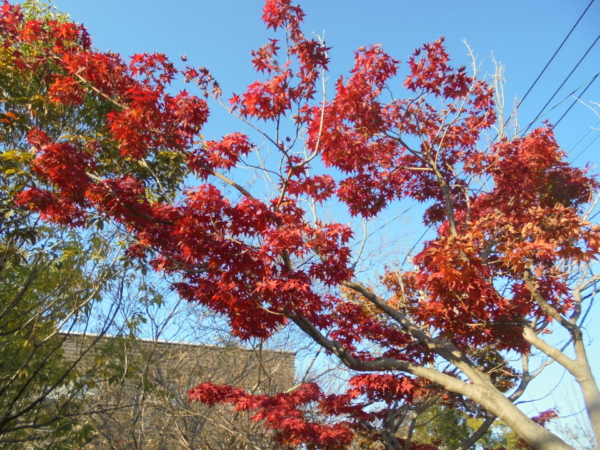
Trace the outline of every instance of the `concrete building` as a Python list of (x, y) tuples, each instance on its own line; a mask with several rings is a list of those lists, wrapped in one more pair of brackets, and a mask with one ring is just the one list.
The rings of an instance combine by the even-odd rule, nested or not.
[(73, 361), (81, 357), (80, 368), (92, 375), (84, 397), (90, 423), (98, 432), (87, 448), (94, 449), (190, 449), (271, 449), (269, 434), (260, 425), (250, 419), (251, 413), (234, 413), (229, 406), (218, 405), (211, 408), (188, 401), (188, 391), (203, 382), (234, 385), (256, 394), (272, 394), (290, 389), (294, 382), (294, 353), (279, 351), (244, 348), (233, 346), (212, 346), (199, 344), (77, 334), (65, 335), (63, 350), (68, 360)]

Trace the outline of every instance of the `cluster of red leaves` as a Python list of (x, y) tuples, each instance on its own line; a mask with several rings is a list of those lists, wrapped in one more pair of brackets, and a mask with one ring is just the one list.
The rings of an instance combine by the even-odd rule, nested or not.
[(590, 178), (582, 169), (570, 167), (565, 160), (566, 154), (559, 147), (554, 138), (551, 127), (536, 130), (522, 139), (502, 142), (494, 146), (487, 158), (486, 172), (492, 176), (494, 181), (494, 190), (481, 199), (482, 207), (490, 207), (491, 202), (504, 213), (525, 213), (532, 207), (552, 208), (556, 205), (567, 207), (576, 207), (588, 201), (593, 188), (597, 187), (597, 182)]
[(37, 66), (44, 64), (44, 57), (52, 57), (57, 53), (65, 52), (72, 48), (80, 48), (88, 51), (91, 46), (91, 39), (83, 26), (70, 22), (65, 22), (54, 20), (43, 21), (39, 20), (25, 20), (21, 8), (16, 5), (11, 5), (5, 0), (0, 8), (0, 27), (4, 41), (3, 46), (9, 49), (17, 40), (30, 44), (41, 39), (50, 43), (44, 54), (31, 61), (19, 60), (17, 65), (30, 67)]
[(544, 426), (552, 420), (559, 418), (558, 413), (555, 409), (550, 409), (542, 412), (531, 419), (535, 421), (535, 422), (543, 426)]
[[(316, 320), (329, 304), (314, 288), (315, 281), (328, 285), (336, 285), (349, 277), (348, 264), (350, 253), (346, 246), (351, 234), (349, 228), (341, 225), (310, 225), (304, 219), (304, 212), (293, 202), (285, 203), (276, 211), (259, 201), (245, 198), (233, 206), (214, 186), (205, 185), (186, 193), (186, 203), (180, 207), (181, 217), (168, 226), (160, 225), (161, 230), (171, 228), (170, 233), (179, 244), (176, 248), (161, 243), (148, 235), (148, 242), (162, 250), (166, 270), (178, 270), (181, 266), (171, 261), (180, 261), (190, 267), (204, 268), (200, 273), (186, 273), (184, 282), (177, 285), (180, 294), (192, 301), (199, 301), (230, 318), (233, 331), (242, 337), (257, 336), (266, 337), (284, 321), (285, 312), (294, 309)], [(300, 269), (291, 268), (280, 255), (284, 252), (290, 258), (308, 257), (315, 250), (320, 251), (321, 258), (313, 260)], [(256, 245), (246, 244), (248, 240), (255, 241)]]
[[(212, 407), (218, 404), (232, 405), (234, 411), (253, 411), (251, 419), (260, 422), (269, 429), (274, 430), (274, 440), (294, 448), (301, 445), (316, 449), (330, 450), (347, 448), (357, 434), (369, 435), (374, 442), (381, 438), (371, 425), (389, 416), (391, 405), (400, 399), (409, 401), (422, 395), (424, 391), (415, 379), (408, 377), (383, 374), (357, 375), (349, 380), (350, 389), (343, 395), (325, 395), (315, 383), (308, 383), (291, 393), (282, 393), (271, 396), (249, 394), (241, 389), (226, 385), (216, 385), (204, 382), (189, 392), (189, 400), (200, 402)], [(412, 444), (410, 450), (429, 450), (435, 447)], [(317, 422), (314, 418), (314, 411), (319, 411), (323, 417)], [(372, 408), (378, 401), (388, 405), (381, 408)]]
[[(300, 7), (292, 5), (290, 0), (267, 0), (263, 10), (263, 20), (269, 29), (285, 29), (289, 42), (287, 58), (297, 60), (297, 68), (287, 62), (282, 64), (277, 60), (278, 40), (272, 39), (264, 46), (253, 52), (253, 64), (257, 72), (266, 74), (270, 77), (263, 81), (258, 80), (251, 84), (242, 95), (235, 95), (229, 100), (233, 110), (238, 110), (242, 117), (250, 119), (274, 120), (292, 111), (292, 107), (313, 98), (316, 91), (316, 83), (322, 71), (326, 71), (328, 62), (327, 48), (316, 39), (306, 39), (300, 28), (304, 15)], [(296, 122), (302, 122), (301, 115), (296, 115)]]
[[(418, 59), (421, 51), (417, 50), (409, 62), (410, 72), (404, 85), (415, 94), (414, 98), (385, 100), (383, 94), (385, 85), (397, 74), (399, 62), (387, 55), (380, 46), (358, 49), (355, 58), (355, 65), (348, 80), (338, 79), (335, 99), (327, 104), (324, 111), (317, 107), (313, 108), (308, 128), (310, 145), (320, 149), (325, 164), (340, 169), (345, 175), (334, 192), (348, 205), (351, 213), (367, 217), (375, 216), (393, 200), (406, 197), (421, 201), (435, 201), (426, 216), (428, 222), (443, 221), (444, 213), (438, 206), (443, 200), (438, 177), (451, 178), (452, 174), (450, 168), (467, 163), (481, 153), (475, 148), (480, 134), (495, 122), (491, 88), (483, 82), (465, 75), (464, 68), (454, 69), (449, 66), (447, 54), (440, 40), (424, 46), (425, 56)], [(443, 110), (437, 110), (427, 101), (428, 95), (443, 102)], [(405, 143), (412, 136), (421, 141), (420, 148), (413, 149)], [(456, 198), (460, 198), (460, 186), (449, 188)], [(456, 120), (446, 121), (447, 116), (454, 116)]]
[[(201, 152), (194, 154), (195, 159), (194, 164), (198, 165), (198, 170), (202, 172), (202, 165), (217, 168), (222, 168), (227, 170), (232, 168), (238, 163), (240, 156), (245, 156), (251, 151), (252, 145), (249, 141), (248, 137), (240, 133), (234, 133), (223, 137), (220, 142), (210, 141), (206, 141), (204, 148)], [(196, 158), (201, 157), (200, 161)]]
[(67, 199), (61, 198), (46, 190), (33, 187), (19, 195), (16, 204), (28, 207), (31, 211), (39, 211), (41, 218), (61, 225), (74, 226), (79, 226), (85, 223), (84, 216), (79, 208)]
[[(39, 75), (52, 77), (48, 87), (49, 98), (56, 103), (74, 107), (82, 105), (88, 95), (96, 95), (113, 101), (115, 108), (107, 117), (107, 124), (123, 155), (134, 158), (142, 158), (150, 149), (165, 148), (180, 151), (190, 146), (208, 117), (208, 109), (205, 101), (189, 95), (184, 91), (173, 97), (165, 91), (178, 72), (163, 54), (148, 54), (134, 55), (129, 65), (125, 64), (117, 54), (97, 52), (91, 48), (91, 40), (83, 26), (55, 20), (25, 20), (19, 6), (11, 5), (5, 0), (2, 7), (0, 21), (4, 48), (11, 50), (17, 67)], [(24, 45), (35, 46), (36, 54), (33, 58), (21, 51)]]
[(361, 350), (365, 344), (377, 343), (381, 351), (381, 357), (396, 358), (416, 364), (434, 363), (434, 355), (426, 347), (415, 342), (411, 335), (399, 329), (392, 323), (383, 319), (381, 315), (376, 313), (363, 302), (353, 296), (351, 291), (343, 290), (346, 299), (332, 301), (332, 312), (329, 320), (326, 324), (336, 326), (330, 333), (330, 337), (343, 345), (346, 350), (354, 356), (363, 360), (372, 360), (376, 358), (369, 353)]
[(85, 202), (85, 192), (90, 188), (92, 181), (87, 172), (95, 170), (95, 161), (89, 153), (69, 143), (52, 143), (46, 134), (34, 128), (29, 134), (29, 143), (39, 149), (32, 168), (41, 177), (57, 186), (67, 199), (79, 205)]
[(316, 448), (330, 450), (344, 449), (352, 442), (353, 434), (348, 423), (342, 422), (331, 424), (315, 422), (306, 418), (304, 408), (312, 404), (324, 401), (326, 397), (316, 384), (306, 384), (294, 392), (287, 394), (283, 393), (272, 396), (248, 394), (241, 389), (225, 385), (214, 385), (210, 383), (204, 383), (189, 392), (190, 401), (199, 401), (212, 406), (218, 403), (235, 405), (233, 411), (257, 411), (252, 415), (252, 420), (263, 423), (266, 428), (274, 430), (273, 440), (291, 448), (304, 445), (308, 448)]
[[(560, 259), (585, 262), (597, 255), (600, 248), (600, 229), (584, 220), (576, 207), (588, 201), (599, 184), (580, 169), (569, 167), (564, 160), (565, 155), (557, 146), (550, 129), (539, 129), (517, 141), (506, 141), (495, 145), (477, 170), (490, 176), (494, 187), (490, 191), (471, 197), (469, 210), (457, 208), (455, 217), (460, 227), (460, 235), (452, 235), (446, 222), (439, 228), (439, 237), (427, 243), (414, 260), (419, 270), (407, 278), (415, 283), (415, 289), (426, 293), (427, 302), (421, 302), (413, 308), (412, 314), (424, 323), (430, 324), (463, 348), (493, 345), (499, 349), (528, 350), (518, 325), (521, 319), (535, 315), (541, 317), (545, 315), (527, 287), (523, 275), (524, 270), (531, 269), (535, 276), (537, 289), (548, 303), (561, 313), (567, 313), (573, 305), (569, 287), (559, 266)], [(499, 285), (503, 285), (509, 295), (499, 293)]]

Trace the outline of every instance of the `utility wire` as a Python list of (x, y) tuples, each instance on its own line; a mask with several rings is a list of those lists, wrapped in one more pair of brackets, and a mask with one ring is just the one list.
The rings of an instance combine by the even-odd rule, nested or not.
[[(584, 93), (598, 76), (600, 76), (600, 72), (599, 72), (585, 82), (570, 93), (544, 113), (542, 114), (544, 115), (550, 112), (556, 108), (569, 98), (579, 90), (585, 86), (586, 86), (582, 94)], [(537, 116), (531, 123), (534, 123), (543, 116)], [(523, 136), (524, 132), (519, 131), (517, 134)], [(562, 116), (566, 115), (566, 111)], [(569, 107), (570, 110), (573, 105)], [(574, 101), (577, 102), (577, 100)]]
[[(534, 87), (563, 46), (577, 26), (594, 2), (596, 0), (591, 0), (588, 5), (569, 32), (552, 56), (523, 97), (518, 103), (514, 109), (518, 109), (523, 102)], [(526, 132), (534, 122), (538, 120), (541, 115), (538, 115), (531, 124), (527, 128)], [(497, 133), (493, 141), (494, 141), (499, 137)], [(556, 93), (553, 96), (549, 101), (544, 107), (550, 102)], [(582, 59), (585, 57), (591, 48), (586, 53)], [(597, 39), (592, 46), (596, 43)], [(572, 73), (576, 69), (573, 69)], [(571, 74), (568, 75), (567, 80), (568, 78)], [(563, 99), (559, 104), (562, 103)], [(559, 105), (557, 104), (555, 107)]]
[(598, 132), (595, 137), (594, 137), (589, 141), (586, 143), (585, 147), (580, 150), (577, 154), (572, 157), (571, 162), (572, 163), (588, 149), (591, 145), (595, 143), (595, 141), (599, 139), (600, 137), (600, 132)]
[(516, 108), (518, 109), (541, 77), (562, 47), (575, 29), (581, 20), (594, 2), (596, 0), (591, 0), (591, 1), (579, 18), (568, 34), (564, 39), (558, 48), (548, 62), (541, 72), (535, 80), (524, 96), (517, 105)]
[(600, 120), (599, 120), (594, 123), (590, 125), (586, 131), (582, 131), (578, 137), (575, 143), (570, 146), (570, 150), (567, 152), (570, 154), (574, 151), (577, 146), (590, 134), (593, 129), (597, 128), (600, 124)]
[[(578, 100), (579, 99), (575, 99), (573, 102), (565, 112), (554, 125), (556, 127), (577, 102)], [(586, 87), (581, 93), (580, 96), (582, 96), (593, 83), (597, 78), (600, 74), (600, 73), (597, 73), (591, 80)]]
[[(581, 63), (586, 57), (591, 50), (600, 39), (600, 34), (580, 59), (558, 88), (555, 91), (551, 97), (541, 109), (536, 117), (541, 117), (545, 109), (555, 97), (577, 68), (578, 68)], [(531, 122), (523, 133), (524, 134), (529, 130), (535, 121)]]
[(586, 408), (583, 408), (581, 411), (564, 416), (560, 416), (560, 419), (563, 419), (572, 417), (580, 414), (586, 410)]

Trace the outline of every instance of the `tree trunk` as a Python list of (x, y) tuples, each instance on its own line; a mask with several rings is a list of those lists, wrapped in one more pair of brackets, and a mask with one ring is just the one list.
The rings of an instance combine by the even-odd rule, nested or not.
[(536, 423), (528, 417), (515, 405), (500, 393), (492, 392), (484, 386), (475, 387), (478, 393), (469, 397), (505, 422), (518, 436), (536, 450), (576, 450), (566, 443), (553, 433)]
[(590, 368), (585, 348), (581, 338), (575, 340), (575, 348), (578, 366), (576, 379), (581, 388), (587, 413), (596, 441), (596, 448), (600, 450), (600, 391)]

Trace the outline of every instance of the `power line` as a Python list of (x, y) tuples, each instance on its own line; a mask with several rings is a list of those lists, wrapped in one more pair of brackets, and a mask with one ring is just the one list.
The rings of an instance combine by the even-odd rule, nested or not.
[(589, 127), (585, 130), (580, 133), (575, 142), (575, 143), (569, 146), (569, 150), (566, 152), (572, 157), (576, 149), (582, 141), (584, 141), (588, 136), (594, 129), (598, 130), (598, 125), (600, 125), (600, 120), (599, 120), (594, 123), (589, 125)]
[[(535, 80), (523, 97), (517, 104), (515, 109), (518, 109), (527, 97), (558, 53), (587, 12), (594, 2), (596, 0), (591, 0), (588, 5), (569, 32)], [(548, 105), (560, 89), (568, 79), (580, 63), (587, 55), (588, 53), (598, 40), (598, 37), (572, 71), (546, 104), (542, 110)], [(528, 126), (526, 130), (520, 135), (522, 136), (531, 126), (534, 123), (541, 117), (541, 112)], [(566, 98), (549, 110), (550, 111), (563, 102)], [(496, 136), (493, 140), (495, 141), (498, 136), (496, 133)]]
[[(577, 68), (578, 68), (581, 63), (586, 57), (591, 50), (600, 39), (600, 34), (580, 59), (558, 88), (555, 91), (551, 97), (541, 109), (536, 117), (541, 117), (545, 109), (555, 97)], [(523, 133), (523, 134), (527, 132), (533, 124), (535, 120), (529, 124), (527, 128)]]
[[(573, 102), (565, 112), (558, 120), (554, 125), (556, 127), (577, 102), (578, 100), (579, 99), (575, 99)], [(586, 87), (581, 93), (580, 96), (582, 96), (593, 83), (597, 78), (600, 74), (596, 74), (591, 80)]]
[(548, 62), (526, 93), (519, 103), (517, 104), (516, 108), (518, 109), (528, 95), (541, 77), (555, 57), (577, 26), (586, 13), (594, 2), (596, 0), (592, 0), (588, 5), (575, 24), (560, 45)]
[(582, 131), (578, 137), (576, 139), (575, 143), (571, 145), (570, 146), (570, 150), (567, 152), (570, 154), (574, 151), (577, 146), (590, 134), (593, 129), (597, 128), (600, 124), (600, 120), (599, 120), (594, 123), (590, 125), (586, 131)]
[(598, 132), (595, 136), (586, 143), (585, 147), (580, 150), (577, 154), (572, 157), (571, 162), (572, 163), (588, 149), (592, 145), (593, 145), (598, 138), (600, 138), (600, 132)]
[(563, 419), (575, 416), (580, 414), (586, 410), (586, 408), (583, 408), (581, 411), (564, 416), (561, 416), (560, 419)]
[[(535, 118), (532, 123), (536, 122), (541, 116), (546, 114), (552, 111), (559, 106), (565, 101), (582, 88), (586, 86), (582, 94), (586, 91), (597, 77), (600, 76), (600, 72), (599, 72), (582, 84), (575, 89), (548, 110), (541, 115)], [(525, 133), (520, 130), (517, 134), (523, 135)], [(569, 107), (569, 111), (572, 108), (573, 104)], [(568, 111), (560, 118), (565, 116)], [(577, 102), (577, 100), (574, 101)]]

